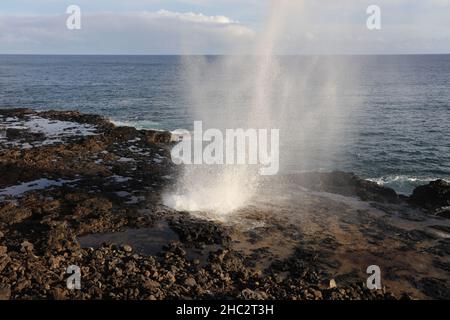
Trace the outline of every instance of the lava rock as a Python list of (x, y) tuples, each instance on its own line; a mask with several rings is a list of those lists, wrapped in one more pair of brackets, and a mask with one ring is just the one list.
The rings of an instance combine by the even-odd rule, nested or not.
[(436, 216), (448, 219), (450, 219), (450, 206), (446, 206), (435, 210), (434, 215), (436, 215)]
[(191, 287), (197, 286), (195, 285), (197, 284), (195, 279), (193, 277), (189, 277), (184, 281), (186, 282), (184, 282), (186, 286)]
[(246, 300), (267, 300), (268, 298), (268, 294), (262, 291), (248, 289), (244, 289), (241, 293), (241, 297)]
[(33, 244), (31, 244), (31, 243), (27, 241), (23, 241), (21, 245), (21, 252), (32, 252), (34, 248)]
[(11, 224), (18, 223), (32, 216), (32, 211), (30, 208), (24, 207), (19, 207), (15, 204), (11, 202), (9, 202), (1, 207), (0, 210), (0, 222), (5, 222), (3, 223)]
[[(195, 218), (190, 214), (169, 209), (161, 204), (161, 192), (172, 185), (180, 169), (169, 165), (171, 140), (171, 133), (115, 126), (102, 117), (67, 111), (47, 111), (39, 113), (26, 109), (0, 110), (0, 123), (4, 117), (14, 117), (27, 121), (33, 116), (93, 125), (96, 134), (87, 137), (76, 134), (70, 137), (61, 137), (55, 144), (43, 145), (32, 143), (30, 148), (17, 148), (0, 141), (0, 189), (40, 179), (70, 181), (54, 187), (30, 191), (18, 197), (11, 197), (0, 203), (0, 299), (70, 299), (90, 300), (107, 299), (159, 299), (337, 299), (360, 298), (381, 299), (389, 297), (388, 293), (369, 293), (359, 286), (352, 287), (340, 279), (338, 290), (321, 271), (323, 249), (334, 251), (339, 243), (331, 238), (318, 243), (317, 251), (301, 247), (287, 258), (276, 259), (264, 270), (256, 266), (257, 256), (233, 248), (231, 237), (238, 230), (233, 226)], [(154, 252), (145, 254), (123, 242), (98, 244), (88, 248), (80, 245), (83, 236), (97, 234), (100, 238), (130, 229), (153, 227), (154, 222), (162, 219), (176, 233), (174, 242), (171, 234), (168, 241), (163, 235)], [(311, 175), (311, 188), (348, 195), (358, 195), (362, 198), (395, 201), (396, 195), (390, 190), (362, 180), (351, 174), (333, 173)], [(82, 276), (82, 290), (68, 290), (64, 280), (68, 278), (67, 267), (79, 265)], [(21, 143), (29, 143), (42, 137), (29, 135), (27, 130), (20, 130), (5, 138), (18, 137)], [(449, 247), (446, 241), (433, 248), (444, 258)], [(254, 233), (254, 244), (264, 240), (264, 234)], [(275, 227), (290, 233), (290, 228), (281, 223)], [(256, 249), (252, 252), (264, 256), (265, 251)], [(144, 196), (142, 203), (132, 199)], [(294, 241), (302, 243), (301, 239), (297, 234)], [(320, 285), (324, 280), (326, 285), (323, 290)]]
[(10, 300), (11, 296), (11, 288), (9, 287), (1, 286), (0, 284), (0, 300)]
[(171, 133), (166, 131), (146, 130), (145, 135), (147, 142), (151, 144), (159, 144), (163, 143), (164, 144), (168, 144), (170, 143), (172, 138), (172, 134)]
[(424, 186), (420, 186), (416, 188), (410, 198), (410, 201), (419, 206), (430, 209), (433, 209), (450, 206), (450, 183), (443, 180), (436, 180)]
[(133, 250), (133, 248), (129, 245), (126, 244), (123, 246), (123, 250), (128, 253), (132, 252)]
[(291, 178), (301, 185), (314, 191), (334, 193), (346, 196), (356, 196), (365, 201), (372, 201), (392, 203), (398, 203), (400, 199), (396, 192), (393, 189), (381, 186), (374, 182), (364, 180), (356, 176), (355, 174), (338, 171), (335, 171), (330, 173), (320, 172), (304, 173)]
[(450, 287), (447, 281), (443, 280), (444, 279), (430, 278), (424, 278), (419, 281), (419, 287), (421, 287), (424, 292), (430, 296), (436, 297), (437, 299), (441, 299), (446, 300), (450, 299)]

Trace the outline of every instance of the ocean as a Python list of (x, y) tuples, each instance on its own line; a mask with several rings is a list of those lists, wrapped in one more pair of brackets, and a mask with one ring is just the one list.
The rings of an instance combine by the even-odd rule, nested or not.
[[(310, 147), (311, 158), (305, 163), (292, 161), (284, 167), (290, 171), (341, 170), (353, 172), (362, 177), (393, 188), (399, 193), (410, 194), (414, 187), (439, 178), (450, 180), (450, 55), (408, 55), (404, 56), (354, 56), (338, 57), (333, 61), (357, 71), (357, 81), (345, 86), (345, 77), (339, 77), (335, 99), (337, 108), (345, 106), (346, 112), (341, 113), (345, 119), (343, 139), (333, 139), (333, 152), (315, 152)], [(186, 96), (186, 81), (182, 56), (64, 56), (0, 55), (0, 108), (24, 107), (40, 110), (56, 109), (61, 110), (73, 110), (104, 115), (118, 124), (147, 128), (172, 130), (192, 127), (193, 117), (191, 111), (193, 101)], [(305, 68), (313, 57), (280, 57), (282, 68), (290, 69), (292, 64)], [(230, 88), (218, 86), (216, 90), (218, 104)], [(315, 65), (326, 66), (330, 57), (314, 57)], [(312, 138), (307, 143), (320, 149), (321, 144)], [(222, 57), (207, 57), (211, 64)], [(216, 73), (210, 82), (223, 75)], [(312, 84), (308, 92), (315, 92)], [(298, 76), (305, 81), (300, 70)]]

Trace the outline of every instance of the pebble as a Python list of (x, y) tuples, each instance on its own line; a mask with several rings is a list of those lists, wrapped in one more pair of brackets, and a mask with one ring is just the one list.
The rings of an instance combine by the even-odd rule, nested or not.
[(125, 244), (123, 247), (123, 249), (124, 251), (129, 253), (133, 251), (133, 248), (129, 245)]
[(148, 290), (154, 290), (160, 287), (160, 283), (156, 281), (152, 280), (146, 280), (144, 284), (144, 288), (146, 288)]
[(33, 251), (34, 247), (31, 243), (25, 240), (25, 241), (22, 242), (21, 247), (21, 251), (24, 252), (29, 252)]
[(329, 289), (333, 289), (337, 287), (336, 281), (333, 279), (332, 278), (329, 282)]
[(190, 286), (188, 287), (193, 287), (197, 285), (195, 284), (197, 284), (195, 279), (192, 277), (188, 277), (185, 281), (185, 285)]

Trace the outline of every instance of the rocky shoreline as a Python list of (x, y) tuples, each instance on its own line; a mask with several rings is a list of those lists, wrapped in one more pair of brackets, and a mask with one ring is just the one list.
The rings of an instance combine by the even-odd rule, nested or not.
[[(61, 111), (36, 112), (28, 109), (0, 109), (0, 299), (314, 299), (394, 299), (407, 298), (450, 299), (450, 260), (450, 185), (442, 180), (416, 189), (411, 197), (400, 197), (392, 190), (347, 173), (313, 173), (287, 177), (288, 181), (302, 198), (302, 209), (309, 211), (297, 218), (307, 220), (290, 220), (291, 213), (271, 215), (269, 209), (247, 208), (239, 216), (258, 225), (245, 230), (236, 224), (211, 221), (185, 212), (178, 212), (164, 206), (161, 199), (162, 191), (174, 184), (178, 169), (170, 162), (171, 133), (116, 126), (100, 116)], [(403, 260), (388, 266), (387, 286), (380, 290), (367, 290), (359, 263), (366, 250), (373, 257), (403, 252), (414, 260), (424, 257), (423, 267), (408, 272)], [(71, 264), (81, 268), (81, 290), (69, 290), (66, 285), (67, 269)], [(267, 239), (283, 240), (282, 250), (268, 246)], [(347, 268), (350, 260), (357, 269)], [(352, 246), (352, 241), (359, 243), (362, 247)], [(362, 263), (370, 263), (365, 255)]]

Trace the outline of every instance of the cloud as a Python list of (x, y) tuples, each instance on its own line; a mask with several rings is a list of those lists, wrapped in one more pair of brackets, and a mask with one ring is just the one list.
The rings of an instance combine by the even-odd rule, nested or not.
[(238, 22), (231, 19), (225, 16), (206, 16), (200, 13), (196, 13), (190, 12), (185, 13), (173, 12), (165, 10), (161, 10), (156, 13), (156, 17), (174, 18), (183, 21), (198, 23), (217, 24), (221, 25), (232, 24), (237, 24)]
[(82, 30), (67, 30), (66, 25), (67, 15), (37, 16), (0, 16), (0, 50), (4, 53), (83, 53), (138, 54), (176, 54), (187, 53), (191, 54), (216, 53), (226, 52), (231, 46), (246, 46), (253, 41), (254, 31), (248, 27), (226, 16), (208, 16), (200, 13), (160, 10), (155, 12), (128, 12), (124, 13), (112, 12), (90, 13), (82, 14)]
[[(65, 26), (65, 6), (61, 6), (60, 15), (0, 15), (0, 53), (87, 53), (110, 54), (222, 54), (255, 53), (255, 48), (264, 48), (274, 35), (278, 36), (273, 45), (273, 52), (295, 54), (334, 53), (450, 53), (450, 29), (449, 18), (450, 0), (378, 0), (374, 2), (381, 7), (382, 29), (378, 31), (370, 31), (366, 29), (367, 6), (374, 4), (373, 0), (303, 0), (274, 0), (271, 8), (268, 0), (131, 0), (126, 2), (115, 0), (78, 0), (82, 8), (82, 31), (68, 31)], [(282, 11), (278, 29), (264, 22), (270, 10), (283, 3), (287, 6), (287, 10)], [(40, 4), (61, 3), (55, 0), (39, 0)], [(23, 3), (39, 3), (34, 0), (13, 0)], [(155, 10), (143, 11), (144, 6), (157, 6)], [(159, 10), (162, 1), (171, 10)], [(121, 10), (131, 7), (133, 11), (125, 12)]]

